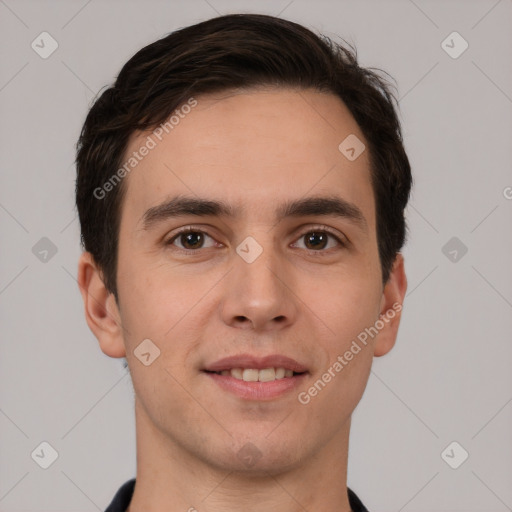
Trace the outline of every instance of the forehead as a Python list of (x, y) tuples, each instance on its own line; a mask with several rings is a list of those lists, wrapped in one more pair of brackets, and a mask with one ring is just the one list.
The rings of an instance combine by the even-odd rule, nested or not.
[(135, 223), (150, 208), (172, 196), (183, 194), (221, 200), (247, 214), (255, 209), (263, 215), (274, 205), (309, 195), (337, 195), (357, 204), (364, 211), (370, 225), (373, 221), (373, 193), (371, 188), (368, 151), (363, 151), (357, 159), (351, 161), (340, 151), (339, 146), (346, 138), (355, 136), (365, 145), (364, 136), (346, 106), (334, 95), (308, 90), (261, 88), (244, 91), (229, 91), (199, 96), (188, 102), (193, 108), (178, 109), (172, 123), (155, 128), (152, 132), (138, 133), (133, 136), (125, 154), (125, 160), (145, 146), (151, 147), (126, 176), (123, 210)]

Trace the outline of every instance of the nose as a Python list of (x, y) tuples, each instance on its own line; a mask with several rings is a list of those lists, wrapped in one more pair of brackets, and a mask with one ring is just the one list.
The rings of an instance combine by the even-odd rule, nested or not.
[[(292, 273), (286, 266), (286, 261), (274, 250), (267, 243), (262, 252), (253, 260), (243, 257), (244, 252), (235, 253), (233, 257), (233, 268), (226, 277), (221, 311), (223, 322), (229, 326), (244, 329), (251, 329), (257, 331), (268, 331), (285, 328), (293, 323), (297, 316), (298, 305), (296, 296), (293, 292), (294, 285)], [(254, 246), (249, 248), (254, 251)]]

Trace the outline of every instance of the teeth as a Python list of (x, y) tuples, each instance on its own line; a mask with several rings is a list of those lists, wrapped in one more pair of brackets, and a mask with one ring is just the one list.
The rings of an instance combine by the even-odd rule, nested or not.
[(240, 368), (235, 368), (230, 371), (229, 370), (227, 371), (228, 375), (232, 375), (235, 378), (241, 380), (243, 379), (243, 370)]
[(256, 382), (260, 379), (258, 379), (259, 374), (259, 370), (255, 369), (244, 369), (243, 372), (242, 379), (247, 382)]
[(259, 370), (257, 369), (250, 369), (234, 368), (230, 370), (225, 370), (219, 373), (224, 376), (231, 376), (239, 380), (243, 380), (247, 382), (267, 382), (281, 379), (287, 377), (292, 377), (294, 371), (280, 367), (278, 368), (268, 368)]
[(259, 371), (258, 381), (262, 382), (275, 381), (276, 373), (274, 368), (269, 368), (267, 369), (263, 369)]

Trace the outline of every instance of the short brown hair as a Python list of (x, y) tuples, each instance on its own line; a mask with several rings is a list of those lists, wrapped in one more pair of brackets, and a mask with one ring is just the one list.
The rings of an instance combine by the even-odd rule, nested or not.
[(352, 47), (344, 46), (291, 21), (260, 14), (229, 14), (180, 29), (138, 51), (123, 67), (114, 85), (103, 91), (88, 113), (77, 144), (76, 202), (81, 225), (82, 246), (92, 254), (102, 273), (106, 287), (117, 297), (116, 268), (121, 206), (125, 189), (123, 181), (100, 200), (95, 193), (121, 166), (130, 136), (136, 131), (151, 129), (165, 121), (175, 110), (192, 96), (232, 89), (271, 85), (287, 87), (311, 88), (336, 95), (343, 101), (358, 124), (368, 144), (371, 164), (371, 176), (376, 208), (377, 236), (383, 283), (387, 283), (396, 255), (406, 241), (407, 229), (404, 213), (412, 184), (410, 164), (403, 145), (400, 125), (395, 108), (398, 103), (389, 83), (378, 70), (358, 66), (356, 50)]

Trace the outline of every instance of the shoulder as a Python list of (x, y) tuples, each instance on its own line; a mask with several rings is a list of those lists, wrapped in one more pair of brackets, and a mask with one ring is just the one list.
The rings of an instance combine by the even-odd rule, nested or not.
[(369, 512), (355, 493), (349, 488), (348, 487), (348, 491), (349, 503), (351, 508), (353, 512)]
[(126, 512), (132, 498), (136, 480), (137, 479), (133, 478), (122, 485), (117, 492), (114, 497), (112, 501), (105, 511), (106, 512)]

